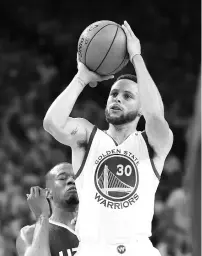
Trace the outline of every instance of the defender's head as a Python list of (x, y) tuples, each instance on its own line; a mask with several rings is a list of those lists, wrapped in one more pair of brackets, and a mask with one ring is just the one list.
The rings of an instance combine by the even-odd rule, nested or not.
[(75, 184), (73, 169), (71, 164), (67, 163), (64, 162), (57, 165), (46, 174), (46, 187), (48, 191), (48, 197), (53, 205), (54, 206), (61, 208), (68, 208), (75, 207), (77, 206), (79, 202)]
[(107, 122), (112, 124), (115, 125), (120, 125), (124, 124), (129, 123), (135, 120), (137, 116), (141, 116), (140, 109), (140, 103), (138, 87), (136, 76), (127, 74), (121, 76), (117, 78), (116, 82), (112, 85), (110, 93), (107, 101), (107, 105), (105, 110), (105, 114)]

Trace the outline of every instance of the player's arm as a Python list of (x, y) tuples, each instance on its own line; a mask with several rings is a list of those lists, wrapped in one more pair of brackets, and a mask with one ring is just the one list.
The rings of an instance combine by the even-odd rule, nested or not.
[(146, 125), (145, 128), (149, 143), (153, 147), (155, 152), (159, 155), (167, 155), (171, 148), (173, 141), (173, 136), (172, 132), (169, 128), (168, 124), (164, 117), (164, 108), (161, 96), (156, 86), (147, 69), (143, 59), (141, 55), (140, 42), (134, 34), (127, 22), (124, 22), (123, 28), (126, 33), (127, 37), (127, 46), (131, 61), (136, 71), (139, 88), (140, 99), (141, 105), (141, 111), (146, 121)]
[(44, 129), (48, 132), (57, 140), (61, 143), (68, 145), (72, 147), (77, 144), (79, 140), (87, 141), (88, 136), (91, 132), (93, 128), (92, 124), (86, 120), (81, 118), (71, 118), (70, 115), (78, 97), (83, 90), (87, 84), (99, 81), (107, 80), (108, 79), (113, 78), (113, 76), (104, 76), (102, 77), (88, 70), (82, 63), (78, 62), (78, 71), (77, 73), (71, 82), (59, 96), (55, 100), (50, 107), (47, 112), (44, 119), (43, 124)]
[(161, 96), (156, 86), (147, 69), (143, 59), (141, 55), (136, 55), (132, 58), (132, 62), (135, 67), (139, 86), (139, 90), (141, 105), (141, 110), (146, 122), (145, 129), (150, 145), (153, 147), (155, 152), (159, 155), (167, 155), (171, 148), (173, 141), (173, 135), (171, 131), (167, 122), (164, 117), (164, 108)]
[(51, 256), (50, 252), (49, 241), (49, 221), (48, 217), (42, 216), (40, 216), (37, 221), (35, 225), (36, 226), (31, 226), (21, 229), (20, 233), (16, 241), (16, 247), (18, 255), (19, 256), (37, 256), (35, 255), (41, 256), (39, 255), (47, 256)]
[(33, 230), (33, 226), (27, 229), (22, 229), (19, 237), (16, 242), (17, 251), (20, 256), (34, 256), (39, 255), (50, 256), (49, 239), (49, 224), (50, 206), (46, 198), (46, 191), (40, 187), (36, 186), (37, 187), (31, 187), (30, 192), (27, 199), (28, 204), (30, 209), (36, 218), (36, 224)]

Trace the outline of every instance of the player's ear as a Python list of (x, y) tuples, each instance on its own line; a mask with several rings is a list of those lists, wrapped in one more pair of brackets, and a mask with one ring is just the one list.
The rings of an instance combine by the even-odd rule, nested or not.
[(46, 196), (48, 199), (52, 199), (53, 195), (52, 197), (52, 192), (50, 188), (45, 188), (46, 194)]

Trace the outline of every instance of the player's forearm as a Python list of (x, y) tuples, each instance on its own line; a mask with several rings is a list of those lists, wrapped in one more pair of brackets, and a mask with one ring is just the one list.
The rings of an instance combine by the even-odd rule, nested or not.
[(36, 223), (33, 239), (32, 243), (26, 251), (24, 255), (25, 256), (51, 256), (50, 252), (49, 241), (49, 221), (48, 217), (39, 217), (39, 218)]
[(52, 122), (61, 128), (65, 126), (67, 119), (71, 113), (77, 99), (80, 94), (84, 88), (86, 84), (80, 79), (78, 75), (76, 75), (66, 89), (57, 97), (48, 110), (45, 116), (44, 121), (44, 125), (49, 122)]
[(164, 108), (161, 96), (156, 86), (147, 69), (143, 59), (141, 55), (138, 55), (134, 56), (132, 61), (136, 71), (139, 88), (140, 98), (143, 115), (152, 114), (160, 115), (164, 115)]

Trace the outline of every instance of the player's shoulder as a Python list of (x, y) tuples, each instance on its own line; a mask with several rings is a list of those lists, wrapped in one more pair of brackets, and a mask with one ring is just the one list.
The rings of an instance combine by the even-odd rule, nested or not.
[(91, 122), (84, 118), (76, 118), (80, 123), (82, 126), (86, 128), (89, 133), (91, 133), (93, 129), (93, 128), (96, 126), (91, 123)]
[(26, 250), (32, 243), (33, 237), (35, 226), (36, 225), (28, 225), (22, 228), (21, 229), (18, 236), (16, 240), (16, 249), (19, 256), (23, 256), (25, 254)]
[[(174, 136), (172, 130), (171, 131), (170, 127), (168, 127), (168, 135), (167, 140), (168, 144), (172, 144), (174, 139)], [(139, 132), (145, 139), (145, 135), (147, 138), (147, 134), (146, 129), (144, 130)]]
[(169, 131), (168, 137), (166, 143), (161, 147), (156, 147), (150, 143), (146, 130), (139, 132), (139, 134), (141, 134), (149, 150), (150, 151), (156, 154), (157, 154), (158, 157), (163, 159), (167, 156), (170, 151), (172, 147), (174, 138), (172, 130), (169, 127), (168, 133)]
[(88, 143), (89, 142), (91, 137), (94, 137), (95, 133), (98, 129), (96, 125), (92, 124), (91, 122), (84, 118), (75, 118), (79, 123), (80, 124), (76, 127), (80, 127), (81, 129), (82, 130), (81, 133), (83, 133), (82, 131), (84, 131), (85, 133), (86, 143)]
[(33, 237), (34, 233), (35, 225), (33, 224), (34, 225), (29, 225), (25, 226), (22, 228), (21, 228), (19, 236), (25, 241), (27, 242), (25, 243), (31, 244), (32, 242)]

